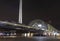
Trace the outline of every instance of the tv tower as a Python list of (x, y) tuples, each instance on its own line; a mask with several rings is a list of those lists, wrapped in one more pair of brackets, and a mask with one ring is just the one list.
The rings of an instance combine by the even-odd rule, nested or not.
[(22, 23), (22, 0), (20, 0), (19, 5), (19, 20), (18, 18), (19, 23), (23, 24)]

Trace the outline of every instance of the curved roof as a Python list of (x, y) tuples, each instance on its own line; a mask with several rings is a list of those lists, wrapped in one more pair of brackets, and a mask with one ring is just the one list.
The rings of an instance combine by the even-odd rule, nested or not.
[(39, 20), (33, 20), (32, 23), (31, 21), (29, 25), (37, 29), (48, 29), (48, 27), (47, 23), (43, 22), (45, 21)]

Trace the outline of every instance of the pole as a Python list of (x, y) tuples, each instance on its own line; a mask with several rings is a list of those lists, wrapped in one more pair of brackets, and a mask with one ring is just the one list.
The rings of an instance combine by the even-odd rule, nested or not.
[(19, 23), (23, 24), (22, 23), (22, 0), (20, 0), (19, 7)]

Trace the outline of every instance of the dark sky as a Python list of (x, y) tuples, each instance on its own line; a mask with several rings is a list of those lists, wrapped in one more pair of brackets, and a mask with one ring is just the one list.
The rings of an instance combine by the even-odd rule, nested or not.
[[(51, 23), (49, 24), (51, 24), (57, 28), (60, 29), (59, 26), (60, 28), (60, 14), (59, 16), (60, 12), (60, 2), (58, 1), (54, 1), (40, 0), (23, 0), (23, 23), (26, 24), (27, 24), (31, 21), (35, 19), (40, 19), (46, 21), (48, 24), (49, 22), (47, 21), (51, 20)], [(0, 0), (0, 20), (12, 20), (17, 22), (18, 21), (18, 17), (19, 7), (19, 0)]]
[[(57, 28), (59, 28), (60, 30), (59, 26), (60, 28), (60, 18), (59, 20), (60, 16), (59, 13), (60, 15), (60, 2), (58, 1), (53, 1), (41, 0), (35, 0), (37, 1), (31, 0), (30, 1), (28, 0), (27, 1), (25, 0), (23, 2), (23, 12), (25, 16), (26, 17), (23, 16), (24, 19), (26, 19), (22, 21), (26, 21), (28, 22), (24, 22), (26, 23), (32, 21), (30, 20), (39, 19), (46, 21), (48, 24), (50, 20), (51, 21), (50, 25), (51, 24)], [(27, 19), (27, 17), (28, 17), (28, 18)], [(29, 20), (30, 21), (28, 21), (28, 20)]]
[(18, 2), (20, 1), (16, 0), (0, 0), (0, 20), (10, 20), (8, 21), (12, 20), (15, 21), (13, 20), (17, 21), (18, 15), (18, 9), (19, 5), (18, 7), (19, 3)]

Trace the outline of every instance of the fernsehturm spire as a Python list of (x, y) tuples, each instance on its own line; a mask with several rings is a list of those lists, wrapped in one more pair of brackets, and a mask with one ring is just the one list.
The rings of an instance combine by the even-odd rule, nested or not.
[(19, 5), (19, 23), (23, 24), (22, 23), (22, 0), (20, 0)]

